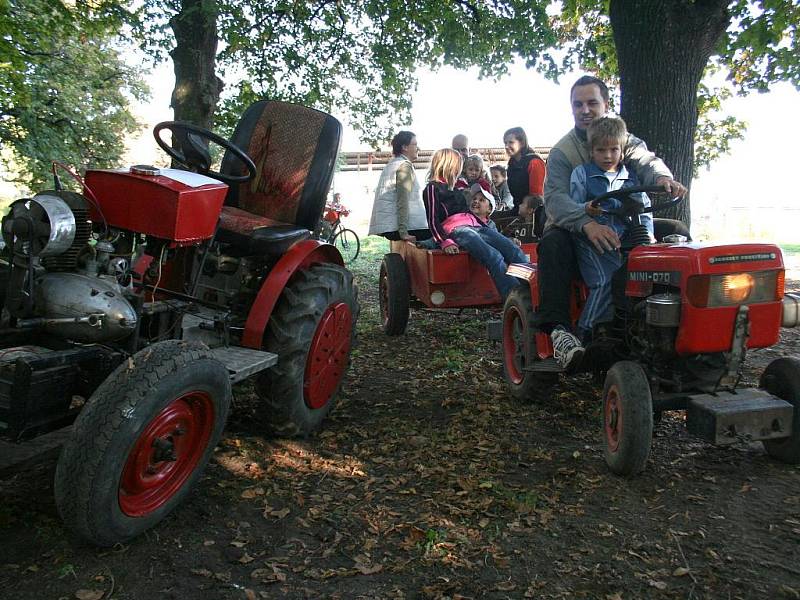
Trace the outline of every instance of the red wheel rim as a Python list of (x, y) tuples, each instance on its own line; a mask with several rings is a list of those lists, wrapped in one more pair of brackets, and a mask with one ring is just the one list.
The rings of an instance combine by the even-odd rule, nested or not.
[(345, 372), (351, 343), (352, 315), (349, 305), (342, 301), (329, 306), (320, 320), (311, 344), (306, 364), (304, 379), (304, 397), (307, 406), (312, 409), (320, 409), (328, 403), (336, 390)]
[(215, 418), (213, 401), (207, 392), (194, 391), (185, 394), (174, 400), (152, 419), (138, 438), (125, 463), (119, 487), (118, 499), (122, 512), (131, 517), (143, 517), (160, 508), (176, 494), (195, 470), (208, 445), (212, 432)]
[(513, 384), (520, 384), (523, 379), (523, 369), (526, 363), (524, 336), (524, 327), (521, 313), (516, 306), (509, 307), (504, 316), (503, 329), (503, 341), (504, 361), (509, 378)]
[(617, 451), (623, 432), (623, 412), (618, 390), (616, 385), (612, 385), (609, 389), (606, 395), (604, 405), (604, 414), (605, 434), (608, 450), (613, 453)]

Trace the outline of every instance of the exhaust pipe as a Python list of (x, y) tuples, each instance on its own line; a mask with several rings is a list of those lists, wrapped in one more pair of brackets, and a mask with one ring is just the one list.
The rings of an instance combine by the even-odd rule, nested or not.
[(781, 326), (786, 328), (797, 327), (800, 323), (800, 294), (796, 293), (785, 293), (782, 302), (782, 317)]

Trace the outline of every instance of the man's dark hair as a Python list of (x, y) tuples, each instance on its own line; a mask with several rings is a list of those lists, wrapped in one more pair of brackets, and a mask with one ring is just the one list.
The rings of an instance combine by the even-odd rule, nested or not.
[(526, 133), (522, 127), (512, 127), (505, 132), (503, 136), (503, 141), (508, 135), (520, 142), (522, 146), (522, 155), (532, 152), (532, 150), (528, 143), (528, 139)]
[(580, 86), (593, 85), (598, 86), (602, 97), (607, 103), (610, 97), (609, 90), (606, 84), (600, 79), (596, 77), (588, 75), (586, 75), (579, 78), (573, 85), (570, 90), (570, 99), (572, 98), (572, 94), (575, 88)]
[(500, 173), (501, 175), (506, 176), (507, 170), (505, 166), (499, 164), (495, 164), (490, 167), (490, 171), (495, 171)]
[(391, 140), (392, 150), (393, 155), (397, 156), (402, 154), (402, 148), (410, 143), (415, 136), (414, 132), (404, 130), (397, 133)]

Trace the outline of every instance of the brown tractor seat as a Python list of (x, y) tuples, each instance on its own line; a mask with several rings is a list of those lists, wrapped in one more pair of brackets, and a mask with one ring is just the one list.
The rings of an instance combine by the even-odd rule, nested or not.
[[(338, 153), (342, 128), (337, 119), (323, 112), (292, 103), (263, 99), (251, 105), (243, 114), (231, 138), (231, 142), (247, 153), (256, 165), (256, 177), (251, 181), (230, 188), (221, 214), (217, 240), (235, 245), (243, 252), (259, 254), (282, 254), (295, 242), (309, 238), (321, 220)], [(227, 151), (222, 161), (221, 172), (231, 175), (242, 175), (243, 164)]]
[(216, 238), (218, 242), (232, 244), (247, 255), (280, 255), (286, 252), (290, 246), (299, 241), (310, 238), (311, 232), (307, 229), (259, 216), (237, 208), (227, 206), (222, 209)]

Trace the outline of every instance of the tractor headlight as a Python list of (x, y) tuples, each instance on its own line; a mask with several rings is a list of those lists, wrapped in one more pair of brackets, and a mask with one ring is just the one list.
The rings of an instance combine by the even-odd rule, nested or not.
[(705, 275), (693, 276), (689, 278), (686, 291), (688, 300), (693, 306), (703, 308), (707, 307), (728, 306), (777, 301), (783, 297), (784, 271), (761, 271), (720, 275)]

